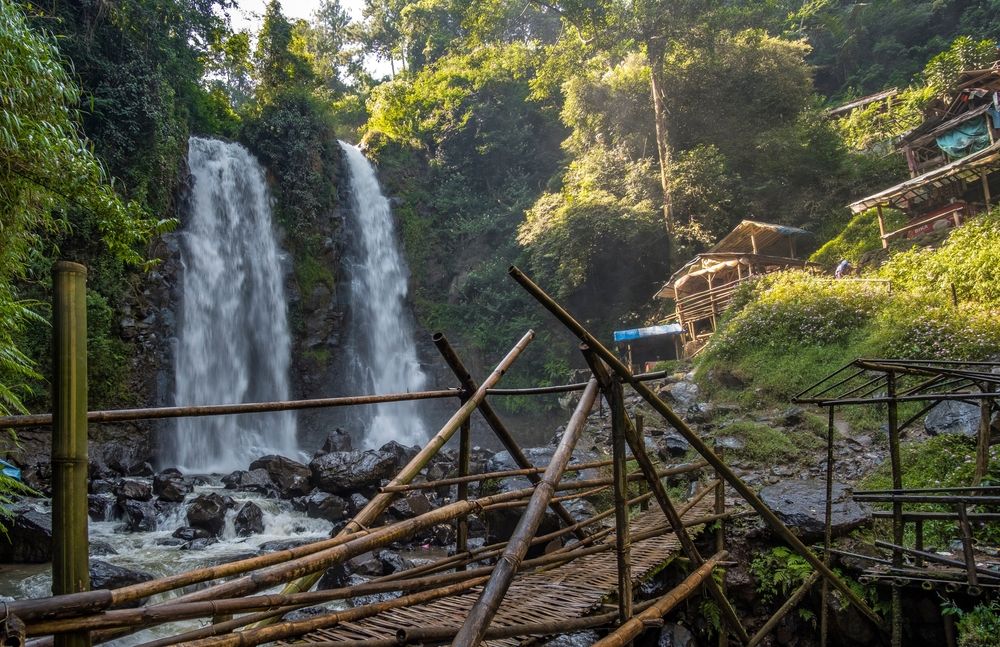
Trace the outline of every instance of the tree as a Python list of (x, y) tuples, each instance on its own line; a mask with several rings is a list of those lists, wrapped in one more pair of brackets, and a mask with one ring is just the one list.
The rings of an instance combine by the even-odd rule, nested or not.
[(276, 0), (271, 0), (266, 8), (255, 54), (258, 82), (259, 102), (264, 103), (283, 90), (297, 85), (304, 86), (312, 82), (313, 78), (310, 64), (305, 55), (305, 42), (296, 42), (295, 26), (283, 15), (280, 2)]

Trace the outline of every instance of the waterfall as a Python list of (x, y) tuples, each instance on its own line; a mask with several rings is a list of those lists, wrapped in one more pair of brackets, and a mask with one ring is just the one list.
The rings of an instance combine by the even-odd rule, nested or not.
[[(271, 222), (271, 202), (262, 167), (242, 145), (214, 140), (190, 138), (188, 163), (193, 179), (189, 219), (181, 237), (181, 255), (183, 268), (182, 305), (175, 362), (175, 400), (178, 405), (219, 404), (288, 399), (290, 344), (280, 254)], [(206, 472), (245, 469), (253, 459), (268, 453), (296, 456), (296, 423), (292, 412), (179, 419), (171, 443), (174, 464), (185, 471)]]
[[(353, 218), (348, 223), (348, 267), (350, 275), (350, 316), (351, 336), (348, 380), (361, 393), (384, 393), (424, 390), (427, 381), (418, 360), (411, 317), (406, 307), (407, 285), (407, 269), (400, 253), (389, 202), (380, 189), (374, 169), (358, 148), (340, 141), (348, 167)], [(405, 445), (423, 444), (427, 439), (427, 432), (416, 402), (382, 404), (364, 409), (370, 413), (363, 421), (365, 446), (376, 448), (393, 439)]]

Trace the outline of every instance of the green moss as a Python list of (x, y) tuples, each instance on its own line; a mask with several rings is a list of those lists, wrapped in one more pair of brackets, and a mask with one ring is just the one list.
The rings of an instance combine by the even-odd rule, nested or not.
[(798, 429), (783, 431), (761, 423), (745, 421), (739, 421), (721, 428), (719, 433), (737, 438), (743, 441), (744, 446), (739, 449), (727, 450), (727, 457), (736, 458), (757, 463), (780, 464), (794, 463), (804, 458), (808, 453), (825, 445), (825, 443), (817, 432), (806, 429)]
[[(841, 259), (847, 259), (856, 266), (863, 255), (882, 248), (876, 209), (869, 209), (853, 217), (843, 230), (823, 245), (811, 256), (810, 261), (833, 268)], [(899, 211), (890, 209), (883, 212), (887, 231), (892, 231), (902, 226), (907, 218)]]

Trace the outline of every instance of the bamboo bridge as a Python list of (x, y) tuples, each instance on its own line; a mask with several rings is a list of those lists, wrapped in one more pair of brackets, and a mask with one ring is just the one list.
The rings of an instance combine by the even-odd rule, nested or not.
[[(429, 392), (270, 403), (87, 412), (85, 398), (72, 397), (86, 387), (82, 267), (60, 263), (55, 277), (56, 346), (55, 415), (0, 418), (0, 428), (53, 425), (53, 527), (60, 529), (53, 565), (53, 597), (7, 603), (0, 628), (5, 645), (85, 647), (179, 620), (209, 619), (209, 624), (143, 643), (143, 647), (246, 647), (275, 642), (305, 642), (314, 646), (369, 647), (397, 645), (518, 646), (533, 639), (595, 628), (607, 633), (597, 646), (626, 645), (699, 589), (713, 600), (721, 615), (720, 644), (758, 645), (802, 596), (798, 592), (753, 637), (748, 634), (713, 573), (727, 564), (722, 525), (727, 518), (723, 488), (731, 488), (785, 542), (816, 569), (809, 586), (821, 577), (880, 629), (882, 621), (830, 567), (828, 561), (805, 546), (703, 440), (645, 383), (657, 374), (636, 375), (517, 267), (509, 275), (577, 337), (591, 373), (586, 383), (531, 389), (499, 389), (496, 385), (535, 336), (529, 330), (480, 385), (442, 335), (434, 341), (456, 378), (460, 388)], [(111, 590), (87, 590), (86, 438), (88, 421), (112, 421), (347, 406), (426, 398), (457, 398), (461, 405), (434, 436), (335, 537)], [(455, 554), (352, 587), (311, 591), (327, 568), (440, 523), (457, 525)], [(579, 400), (548, 466), (531, 465), (489, 402), (486, 396), (579, 391)], [(687, 440), (702, 460), (684, 465), (657, 465), (644, 449), (641, 419), (629, 417), (624, 404), (624, 387), (632, 389)], [(484, 474), (470, 472), (471, 416), (478, 410), (520, 469)], [(584, 464), (571, 462), (589, 413), (600, 396), (608, 402), (611, 420), (612, 459)], [(385, 510), (402, 492), (457, 485), (456, 500), (405, 521), (379, 526)], [(468, 516), (500, 508), (524, 509), (509, 540), (471, 550), (468, 541)], [(659, 599), (637, 602), (634, 587), (676, 557), (683, 557), (691, 573)], [(428, 483), (420, 473), (453, 436), (459, 435), (459, 476)], [(562, 502), (611, 490), (612, 505), (587, 519), (575, 520)], [(531, 486), (470, 499), (470, 483), (526, 475)], [(670, 499), (663, 479), (680, 475), (705, 476), (697, 493), (684, 503)], [(717, 523), (712, 557), (704, 557), (692, 539), (710, 523)], [(565, 479), (567, 472), (608, 465), (610, 477)], [(355, 606), (287, 617), (290, 611), (349, 600)], [(549, 508), (564, 523), (557, 531), (538, 535), (544, 516)], [(541, 556), (526, 559), (532, 545), (551, 549)], [(373, 602), (364, 597), (384, 592), (399, 597)], [(642, 492), (635, 495), (629, 483), (638, 483)]]

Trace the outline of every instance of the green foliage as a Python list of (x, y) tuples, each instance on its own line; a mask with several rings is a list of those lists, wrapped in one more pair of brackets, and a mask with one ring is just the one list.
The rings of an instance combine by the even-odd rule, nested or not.
[(806, 457), (809, 451), (817, 449), (823, 445), (820, 435), (804, 429), (797, 429), (786, 432), (761, 423), (745, 421), (740, 421), (720, 428), (719, 433), (740, 439), (743, 443), (743, 448), (727, 450), (727, 455), (756, 464), (793, 464)]
[[(922, 441), (904, 442), (901, 446), (902, 486), (907, 489), (965, 487), (971, 486), (975, 463), (975, 440), (956, 434), (944, 434)], [(957, 524), (952, 521), (934, 521), (924, 523), (925, 542), (932, 546), (946, 547), (950, 541), (960, 537)], [(892, 489), (891, 467), (887, 463), (880, 466), (859, 484), (859, 489)], [(974, 535), (982, 541), (993, 543), (1000, 541), (1000, 528), (988, 523), (974, 526)], [(991, 450), (990, 468), (985, 481), (989, 484), (1000, 483), (1000, 447), (994, 446)], [(920, 504), (912, 509), (931, 511), (949, 511), (948, 507)]]
[(1000, 647), (1000, 601), (992, 600), (979, 603), (967, 612), (963, 610), (952, 602), (942, 605), (942, 614), (956, 616), (958, 620), (956, 624), (958, 635), (958, 643), (960, 647)]
[(769, 603), (786, 598), (810, 576), (813, 569), (804, 558), (786, 547), (778, 546), (766, 553), (761, 554), (753, 558), (750, 564), (750, 570), (757, 582), (756, 589), (764, 603)]
[[(882, 249), (876, 210), (870, 209), (854, 216), (850, 221), (839, 233), (824, 244), (811, 256), (810, 261), (832, 268), (843, 259), (848, 260), (856, 267), (865, 254)], [(906, 217), (900, 211), (890, 209), (882, 211), (888, 232), (905, 225)]]

